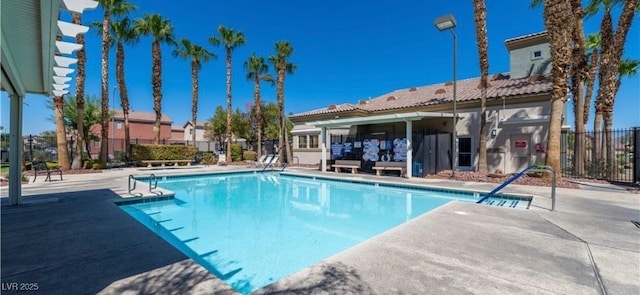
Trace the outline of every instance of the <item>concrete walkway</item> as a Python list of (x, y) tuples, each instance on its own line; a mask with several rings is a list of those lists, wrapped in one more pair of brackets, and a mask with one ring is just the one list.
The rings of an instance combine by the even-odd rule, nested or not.
[[(510, 185), (505, 192), (535, 195), (530, 210), (507, 209), (459, 202), (452, 202), (261, 289), (257, 294), (640, 294), (640, 230), (631, 221), (640, 219), (640, 195), (619, 190), (598, 188), (559, 189), (556, 211), (550, 212), (550, 188)], [(239, 166), (143, 171), (132, 169), (106, 171), (100, 174), (66, 175), (63, 181), (29, 183), (23, 186), (24, 205), (16, 207), (6, 205), (6, 187), (2, 190), (1, 271), (2, 292), (11, 294), (8, 283), (38, 283), (39, 292), (46, 294), (234, 294), (230, 287), (147, 229), (114, 205), (112, 200), (122, 195), (127, 198), (127, 178), (130, 174), (144, 176), (152, 172), (159, 176), (171, 174), (200, 173), (244, 169)], [(410, 179), (327, 173), (341, 178), (350, 177), (480, 191), (490, 191), (496, 184), (467, 183), (444, 180)], [(320, 173), (312, 170), (299, 170), (306, 174)]]

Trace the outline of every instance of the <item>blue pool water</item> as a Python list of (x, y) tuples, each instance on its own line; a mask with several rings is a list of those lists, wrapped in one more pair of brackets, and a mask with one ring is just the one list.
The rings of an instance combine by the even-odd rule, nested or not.
[(175, 192), (175, 199), (119, 206), (150, 229), (240, 292), (245, 294), (253, 291), (357, 244), (426, 212), (454, 200), (476, 201), (473, 195), (441, 191), (432, 191), (288, 176), (276, 174), (244, 173), (170, 178), (159, 182), (158, 186)]

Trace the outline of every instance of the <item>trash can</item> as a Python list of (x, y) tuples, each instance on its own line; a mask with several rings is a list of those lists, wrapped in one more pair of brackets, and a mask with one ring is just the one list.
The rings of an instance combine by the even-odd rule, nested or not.
[(423, 163), (418, 162), (414, 162), (412, 165), (412, 177), (423, 177)]

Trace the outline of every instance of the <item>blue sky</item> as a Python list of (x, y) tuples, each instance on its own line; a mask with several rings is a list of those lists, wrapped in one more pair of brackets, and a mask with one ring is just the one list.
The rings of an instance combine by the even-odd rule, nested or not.
[[(157, 12), (172, 21), (176, 38), (186, 38), (205, 46), (218, 55), (217, 59), (204, 65), (200, 73), (199, 121), (211, 117), (216, 106), (225, 105), (226, 95), (224, 51), (207, 43), (209, 36), (218, 35), (217, 28), (220, 24), (242, 31), (248, 43), (233, 52), (233, 106), (245, 109), (246, 102), (253, 101), (253, 84), (245, 79), (244, 62), (252, 52), (265, 57), (274, 53), (274, 42), (288, 40), (295, 49), (290, 61), (298, 66), (297, 71), (285, 81), (285, 113), (296, 113), (340, 103), (355, 103), (361, 99), (378, 96), (396, 89), (449, 81), (452, 75), (452, 39), (449, 33), (437, 31), (433, 23), (435, 18), (450, 13), (454, 14), (458, 22), (457, 32), (459, 39), (458, 79), (464, 79), (479, 76), (472, 1), (451, 2), (447, 1), (344, 1), (334, 0), (312, 1), (285, 0), (263, 1), (206, 1), (202, 0), (170, 1), (141, 0), (132, 2), (139, 7), (134, 17)], [(487, 0), (490, 73), (509, 72), (509, 58), (503, 40), (544, 30), (542, 8), (530, 9), (528, 1), (505, 1)], [(163, 93), (162, 110), (179, 126), (191, 119), (191, 85), (190, 62), (172, 57), (170, 46), (163, 46)], [(126, 79), (133, 110), (153, 112), (151, 80), (151, 39), (144, 36), (136, 46), (126, 48)], [(615, 104), (614, 127), (640, 126), (640, 76), (624, 79)], [(54, 130), (54, 124), (48, 120), (52, 113), (44, 102), (52, 98), (37, 95), (27, 95), (23, 112), (29, 115), (22, 125), (24, 134), (37, 134), (46, 130)], [(100, 38), (93, 30), (87, 34), (87, 50), (88, 56), (86, 94), (96, 96), (100, 95)], [(628, 36), (625, 56), (640, 59), (640, 19), (636, 18)], [(1, 92), (1, 126), (9, 128), (9, 102), (6, 92)], [(98, 9), (83, 13), (84, 23), (101, 20), (102, 11)], [(262, 88), (263, 100), (275, 101), (275, 88), (263, 83)], [(112, 49), (110, 73), (110, 97), (115, 85), (115, 55)], [(588, 33), (597, 31), (600, 19), (595, 17), (584, 24)], [(115, 107), (120, 108), (118, 94)], [(76, 93), (72, 83), (71, 94)]]

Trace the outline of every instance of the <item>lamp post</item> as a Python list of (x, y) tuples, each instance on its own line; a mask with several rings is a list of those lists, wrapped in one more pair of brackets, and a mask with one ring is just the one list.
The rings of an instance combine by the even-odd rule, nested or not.
[(112, 132), (111, 131), (112, 150), (112, 157), (115, 162), (115, 94), (117, 89), (117, 85), (115, 85), (113, 90), (112, 99), (112, 113), (113, 111), (112, 118), (112, 122), (111, 126)]
[(454, 31), (457, 23), (453, 15), (449, 14), (435, 19), (435, 25), (439, 31), (444, 31), (448, 30), (452, 34), (453, 38), (453, 113), (452, 136), (452, 145), (453, 154), (451, 158), (452, 176), (450, 177), (455, 178), (456, 165), (458, 148), (457, 143), (457, 133), (456, 129), (457, 117), (456, 103), (457, 99), (457, 36)]

